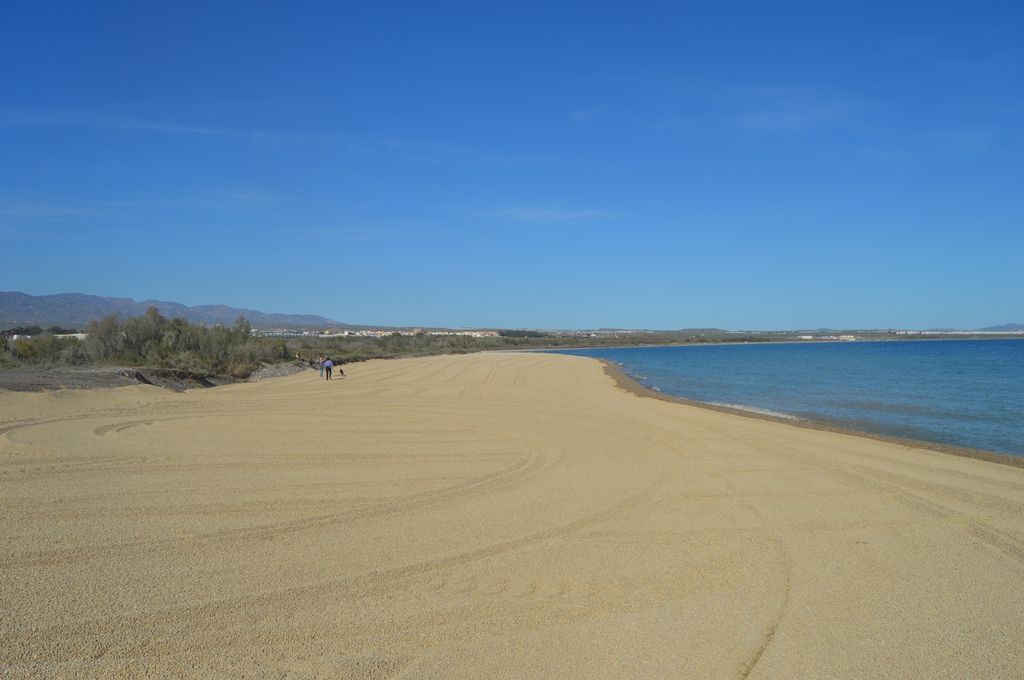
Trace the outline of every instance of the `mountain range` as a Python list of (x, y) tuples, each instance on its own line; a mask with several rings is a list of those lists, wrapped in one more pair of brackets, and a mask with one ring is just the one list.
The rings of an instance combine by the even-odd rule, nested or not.
[(1024, 324), (1013, 323), (1004, 324), (977, 329), (975, 330), (986, 332), (1017, 332), (1024, 331)]
[[(124, 317), (143, 315), (149, 306), (154, 306), (165, 316), (172, 318), (181, 317), (191, 322), (207, 325), (232, 324), (242, 314), (255, 328), (368, 328), (364, 326), (343, 323), (317, 315), (285, 313), (266, 313), (256, 310), (220, 305), (187, 306), (176, 302), (149, 300), (137, 301), (130, 298), (118, 298), (72, 293), (36, 296), (17, 292), (0, 292), (0, 326), (29, 325), (49, 326), (54, 325), (83, 327), (90, 321), (114, 314)], [(1008, 323), (973, 330), (981, 332), (1024, 332), (1024, 324)], [(934, 331), (951, 331), (955, 329), (932, 329)]]
[(150, 300), (137, 301), (130, 298), (117, 298), (71, 293), (37, 296), (16, 292), (0, 292), (0, 322), (12, 325), (55, 325), (84, 327), (88, 322), (113, 314), (128, 317), (143, 315), (149, 307), (156, 307), (164, 316), (172, 318), (181, 317), (192, 323), (208, 325), (231, 324), (242, 314), (256, 328), (286, 327), (291, 328), (316, 327), (351, 327), (345, 324), (317, 315), (280, 313), (266, 313), (255, 310), (219, 305), (188, 306), (174, 302)]

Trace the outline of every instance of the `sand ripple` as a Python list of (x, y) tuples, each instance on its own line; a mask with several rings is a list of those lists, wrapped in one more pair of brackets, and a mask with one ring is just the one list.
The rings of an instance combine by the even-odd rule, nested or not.
[(1020, 677), (1024, 670), (1024, 471), (991, 463), (642, 398), (620, 390), (592, 359), (538, 354), (490, 354), (366, 363), (351, 367), (345, 380), (322, 382), (311, 373), (176, 395), (147, 386), (49, 393), (0, 393), (0, 676), (405, 677), (681, 677), (708, 678), (856, 677)]

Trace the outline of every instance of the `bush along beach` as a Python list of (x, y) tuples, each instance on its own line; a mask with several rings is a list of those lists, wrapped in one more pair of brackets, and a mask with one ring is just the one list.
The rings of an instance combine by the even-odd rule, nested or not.
[(386, 335), (267, 337), (255, 332), (243, 315), (231, 326), (207, 326), (164, 316), (153, 306), (142, 316), (123, 318), (114, 314), (89, 323), (82, 334), (63, 333), (61, 328), (22, 327), (5, 331), (0, 346), (0, 368), (28, 367), (55, 368), (66, 366), (115, 366), (172, 369), (192, 374), (234, 380), (246, 378), (265, 365), (294, 362), (312, 367), (320, 354), (327, 355), (340, 364), (383, 358), (466, 353), (489, 350), (548, 349), (572, 347), (700, 343), (713, 342), (764, 342), (773, 338), (766, 335), (724, 335), (699, 332), (624, 332), (597, 336), (569, 335), (520, 330), (501, 330), (494, 336), (476, 337), (469, 335), (394, 332)]
[(208, 327), (189, 323), (182, 318), (167, 319), (155, 308), (150, 308), (145, 315), (124, 319), (114, 315), (88, 323), (84, 338), (62, 337), (52, 333), (44, 333), (8, 342), (0, 360), (6, 366), (36, 366), (45, 367), (99, 365), (141, 366), (182, 370), (201, 375), (216, 375), (233, 378), (243, 378), (264, 364), (287, 360), (289, 356), (287, 344), (281, 339), (257, 338), (252, 335), (251, 325), (241, 316), (233, 326)]

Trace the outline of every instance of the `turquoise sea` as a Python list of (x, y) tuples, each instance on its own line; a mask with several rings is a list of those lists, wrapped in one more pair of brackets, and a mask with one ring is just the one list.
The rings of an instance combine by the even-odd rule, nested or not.
[(567, 350), (560, 353), (597, 357), (615, 362), (645, 386), (679, 397), (803, 419), (822, 421), (860, 431), (970, 447), (1024, 456), (1024, 340), (964, 340), (720, 345)]

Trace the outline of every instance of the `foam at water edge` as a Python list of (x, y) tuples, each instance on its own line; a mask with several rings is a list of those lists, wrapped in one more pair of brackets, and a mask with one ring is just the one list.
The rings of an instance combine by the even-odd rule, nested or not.
[(787, 413), (775, 411), (768, 409), (744, 405), (720, 402), (707, 402), (713, 405), (769, 416), (790, 420), (801, 420), (801, 418)]

